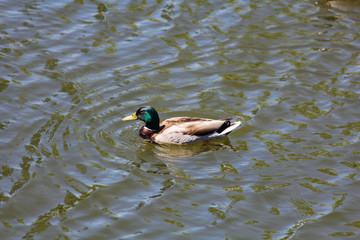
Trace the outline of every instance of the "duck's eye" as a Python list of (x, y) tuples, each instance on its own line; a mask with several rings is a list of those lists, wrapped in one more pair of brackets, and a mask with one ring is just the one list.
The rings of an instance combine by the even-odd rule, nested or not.
[(140, 110), (140, 113), (143, 114), (146, 112), (144, 110)]

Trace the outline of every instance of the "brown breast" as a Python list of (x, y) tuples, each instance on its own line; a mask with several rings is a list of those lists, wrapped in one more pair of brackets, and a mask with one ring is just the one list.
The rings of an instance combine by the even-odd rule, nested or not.
[(149, 129), (144, 126), (139, 130), (139, 134), (142, 138), (151, 140), (151, 138), (154, 133), (151, 129)]

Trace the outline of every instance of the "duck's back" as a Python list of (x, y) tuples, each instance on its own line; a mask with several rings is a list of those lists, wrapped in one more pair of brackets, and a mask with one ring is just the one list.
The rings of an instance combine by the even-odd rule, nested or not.
[(198, 141), (220, 138), (226, 136), (221, 132), (230, 126), (231, 126), (235, 123), (230, 123), (230, 119), (215, 120), (211, 119), (200, 118), (180, 117), (176, 117), (165, 120), (159, 124), (165, 127), (158, 133), (154, 135), (154, 141), (161, 143), (168, 143), (183, 144), (190, 143)]

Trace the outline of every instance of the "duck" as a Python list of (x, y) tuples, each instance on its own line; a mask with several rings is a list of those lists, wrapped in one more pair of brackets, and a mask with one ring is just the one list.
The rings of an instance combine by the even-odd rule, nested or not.
[(146, 123), (139, 131), (139, 134), (142, 138), (158, 144), (188, 144), (200, 141), (204, 141), (223, 138), (233, 131), (241, 125), (241, 121), (232, 122), (230, 118), (226, 118), (217, 120), (204, 118), (188, 117), (175, 117), (167, 119), (161, 122), (158, 114), (154, 107), (150, 106), (144, 106), (139, 108), (136, 112), (121, 119), (124, 121), (140, 120)]

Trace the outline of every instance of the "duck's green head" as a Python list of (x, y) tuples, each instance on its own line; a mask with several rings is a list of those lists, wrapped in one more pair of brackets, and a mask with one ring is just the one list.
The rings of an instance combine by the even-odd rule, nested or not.
[(123, 121), (136, 120), (136, 119), (144, 121), (146, 123), (146, 127), (151, 129), (155, 130), (159, 129), (159, 124), (160, 122), (158, 114), (154, 108), (150, 106), (146, 106), (139, 108), (135, 113), (122, 119)]

